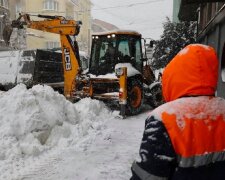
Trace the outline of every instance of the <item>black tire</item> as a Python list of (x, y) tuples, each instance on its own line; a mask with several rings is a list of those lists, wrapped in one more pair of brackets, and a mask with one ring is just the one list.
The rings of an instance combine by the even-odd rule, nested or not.
[(127, 115), (135, 115), (139, 113), (140, 113), (142, 107), (143, 99), (143, 94), (142, 81), (137, 78), (133, 78), (128, 80), (127, 89), (128, 92), (127, 97), (126, 114)]
[(160, 84), (159, 84), (155, 86), (151, 89), (151, 91), (152, 97), (149, 103), (153, 108), (155, 108), (163, 104), (164, 103), (162, 93), (162, 88)]

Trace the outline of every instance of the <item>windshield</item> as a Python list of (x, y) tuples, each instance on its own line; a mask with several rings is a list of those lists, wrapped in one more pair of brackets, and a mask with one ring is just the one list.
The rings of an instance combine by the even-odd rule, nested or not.
[(141, 57), (142, 59), (141, 43), (140, 38), (135, 36), (134, 37), (129, 35), (118, 35), (114, 37), (100, 36), (94, 39), (93, 38), (92, 47), (90, 65), (89, 67), (90, 73), (97, 75), (102, 75), (110, 73), (114, 73), (115, 64), (129, 62), (134, 67), (140, 71), (142, 71), (142, 64)]
[(113, 64), (115, 61), (115, 55), (116, 39), (114, 38), (101, 37), (98, 39), (93, 40), (92, 50), (90, 66), (90, 71), (94, 72), (94, 74), (103, 74), (112, 73), (114, 69), (114, 65)]

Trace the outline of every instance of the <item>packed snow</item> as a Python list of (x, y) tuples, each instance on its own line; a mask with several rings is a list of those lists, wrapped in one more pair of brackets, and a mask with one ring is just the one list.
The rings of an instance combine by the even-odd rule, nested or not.
[(127, 179), (131, 176), (130, 167), (132, 163), (138, 156), (138, 152), (144, 128), (144, 122), (150, 110), (136, 116), (121, 120), (118, 116), (119, 112), (110, 110), (102, 102), (88, 98), (83, 99), (74, 104), (66, 100), (64, 96), (54, 91), (51, 87), (38, 85), (28, 90), (25, 85), (19, 84), (14, 88), (6, 92), (0, 92), (0, 180), (20, 180), (24, 179), (35, 180), (59, 180), (64, 179), (71, 180), (75, 179), (84, 180)]

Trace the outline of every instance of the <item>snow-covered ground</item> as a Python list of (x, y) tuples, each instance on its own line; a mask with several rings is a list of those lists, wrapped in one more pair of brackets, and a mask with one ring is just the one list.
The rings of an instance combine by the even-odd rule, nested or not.
[(71, 180), (114, 180), (127, 179), (131, 176), (130, 167), (134, 159), (138, 158), (138, 152), (144, 126), (144, 122), (150, 110), (146, 111), (139, 115), (122, 119), (118, 118), (118, 111), (111, 112), (102, 102), (87, 98), (73, 104), (68, 101), (61, 95), (53, 91), (50, 87), (38, 85), (32, 88), (27, 90), (25, 85), (21, 84), (6, 92), (0, 92), (0, 180), (60, 180), (64, 179)]

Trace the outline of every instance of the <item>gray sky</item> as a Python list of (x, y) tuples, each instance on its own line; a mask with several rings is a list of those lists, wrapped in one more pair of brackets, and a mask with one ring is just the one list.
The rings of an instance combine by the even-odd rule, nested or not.
[(162, 23), (166, 21), (166, 16), (168, 16), (171, 20), (172, 18), (173, 0), (91, 0), (93, 4), (92, 11), (92, 17), (111, 23), (122, 29), (136, 30), (142, 34), (144, 38), (150, 37), (148, 38), (159, 39), (161, 34), (163, 30)]

